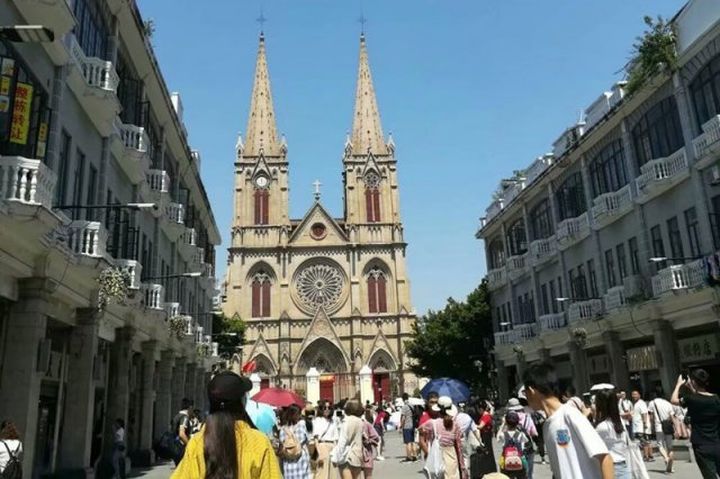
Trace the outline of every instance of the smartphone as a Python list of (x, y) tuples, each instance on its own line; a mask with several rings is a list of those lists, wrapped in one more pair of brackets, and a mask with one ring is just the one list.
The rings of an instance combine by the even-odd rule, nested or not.
[(343, 411), (341, 410), (337, 410), (335, 413), (336, 417), (341, 418), (343, 417)]
[(681, 373), (681, 376), (683, 380), (687, 381), (689, 377), (689, 372), (687, 369), (683, 369)]

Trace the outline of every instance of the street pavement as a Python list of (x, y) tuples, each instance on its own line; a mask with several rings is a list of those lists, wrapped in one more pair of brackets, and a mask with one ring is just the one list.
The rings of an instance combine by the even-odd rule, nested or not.
[[(385, 436), (387, 444), (385, 455), (386, 461), (377, 461), (373, 475), (374, 479), (423, 479), (422, 471), (423, 463), (419, 461), (415, 463), (401, 463), (400, 460), (404, 458), (404, 447), (399, 433), (395, 431), (388, 431)], [(675, 462), (675, 474), (665, 474), (662, 458), (658, 455), (655, 462), (646, 464), (651, 478), (670, 478), (674, 477), (680, 479), (699, 477), (699, 472), (695, 464), (682, 459)], [(141, 477), (145, 479), (165, 479), (171, 476), (174, 467), (171, 462), (143, 470), (134, 470), (129, 477)], [(552, 475), (549, 465), (535, 463), (534, 479), (551, 479)], [(500, 455), (496, 446), (496, 457)]]

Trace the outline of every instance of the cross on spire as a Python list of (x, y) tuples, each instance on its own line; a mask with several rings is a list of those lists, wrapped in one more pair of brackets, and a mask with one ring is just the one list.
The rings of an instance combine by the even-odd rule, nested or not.
[(261, 36), (264, 32), (264, 25), (267, 21), (268, 19), (264, 16), (263, 9), (261, 8), (259, 17), (256, 20), (257, 22), (260, 26), (260, 30)]
[(365, 26), (368, 21), (368, 19), (363, 15), (365, 14), (361, 12), (361, 14), (357, 21), (360, 23), (361, 27), (361, 35), (364, 35), (365, 30)]
[(322, 184), (319, 180), (315, 180), (313, 184), (314, 188), (314, 196), (316, 201), (320, 201), (321, 193), (320, 189), (322, 185)]

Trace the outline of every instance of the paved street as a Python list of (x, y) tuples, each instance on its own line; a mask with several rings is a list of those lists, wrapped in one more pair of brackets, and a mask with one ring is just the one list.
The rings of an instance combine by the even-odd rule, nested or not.
[[(422, 477), (422, 463), (418, 462), (413, 464), (399, 463), (404, 456), (404, 451), (399, 434), (394, 432), (389, 432), (386, 436), (388, 446), (385, 454), (386, 460), (381, 462), (376, 462), (374, 478), (410, 479)], [(659, 456), (655, 462), (649, 464), (648, 469), (651, 478), (665, 478), (669, 477), (684, 478), (698, 477), (699, 473), (695, 465), (685, 460), (676, 462), (675, 473), (671, 475), (663, 472), (663, 461)], [(130, 477), (142, 477), (146, 479), (165, 479), (171, 475), (173, 467), (169, 464), (164, 464), (148, 470), (134, 472)], [(552, 475), (548, 465), (536, 464), (534, 479), (551, 479)], [(496, 455), (500, 455), (498, 450)]]

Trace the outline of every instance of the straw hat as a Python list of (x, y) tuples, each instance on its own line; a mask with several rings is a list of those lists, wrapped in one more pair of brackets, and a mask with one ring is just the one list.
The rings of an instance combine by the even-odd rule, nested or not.
[(524, 410), (524, 407), (522, 406), (517, 398), (510, 398), (507, 403), (506, 407), (508, 411), (519, 411)]

